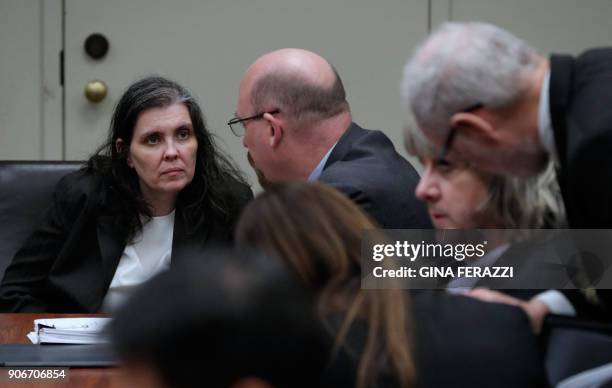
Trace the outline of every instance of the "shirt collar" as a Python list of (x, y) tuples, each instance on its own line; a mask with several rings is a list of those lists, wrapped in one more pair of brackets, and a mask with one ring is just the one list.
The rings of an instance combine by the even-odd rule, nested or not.
[(550, 69), (548, 69), (542, 82), (540, 93), (538, 113), (538, 131), (541, 144), (552, 157), (557, 161), (557, 157), (551, 118), (550, 113), (550, 103), (549, 99), (550, 79), (551, 74)]
[[(483, 257), (466, 264), (469, 267), (490, 267), (507, 251), (510, 245), (506, 243), (501, 245), (486, 253)], [(461, 293), (465, 291), (465, 289), (473, 288), (480, 278), (472, 277), (456, 277), (450, 281), (447, 286), (447, 290), (452, 293)]]
[(332, 146), (318, 164), (308, 177), (308, 181), (317, 181), (320, 176), (326, 163), (337, 143), (337, 142), (332, 145)]

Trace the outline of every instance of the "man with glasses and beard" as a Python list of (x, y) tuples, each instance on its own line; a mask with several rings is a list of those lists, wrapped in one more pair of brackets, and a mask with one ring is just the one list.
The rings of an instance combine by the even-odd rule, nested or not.
[(299, 49), (282, 49), (261, 56), (249, 67), (241, 81), (235, 118), (227, 122), (234, 134), (243, 137), (243, 144), (248, 150), (250, 159), (261, 181), (272, 183), (296, 179), (324, 182), (340, 190), (363, 208), (384, 228), (427, 228), (431, 227), (424, 205), (417, 200), (413, 193), (419, 178), (414, 168), (396, 152), (391, 141), (382, 132), (363, 129), (353, 122), (342, 82), (335, 69), (326, 60), (315, 53)]

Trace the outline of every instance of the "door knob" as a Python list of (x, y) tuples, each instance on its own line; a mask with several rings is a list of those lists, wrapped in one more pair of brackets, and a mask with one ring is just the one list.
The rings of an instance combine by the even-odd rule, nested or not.
[(98, 103), (106, 97), (108, 89), (106, 84), (102, 81), (97, 80), (93, 80), (88, 82), (85, 88), (85, 95), (88, 100), (92, 103)]

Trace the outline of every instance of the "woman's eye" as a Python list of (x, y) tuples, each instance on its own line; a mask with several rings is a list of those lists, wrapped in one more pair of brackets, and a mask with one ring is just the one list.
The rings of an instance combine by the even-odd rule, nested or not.
[(154, 134), (147, 136), (145, 140), (147, 144), (151, 145), (155, 145), (159, 143), (160, 141), (159, 135), (155, 134)]
[(435, 169), (442, 173), (449, 173), (454, 169), (454, 165), (452, 163), (445, 159), (439, 159), (434, 162)]
[(178, 139), (181, 140), (187, 140), (190, 136), (190, 131), (185, 129), (186, 130), (182, 130), (178, 131), (177, 136)]

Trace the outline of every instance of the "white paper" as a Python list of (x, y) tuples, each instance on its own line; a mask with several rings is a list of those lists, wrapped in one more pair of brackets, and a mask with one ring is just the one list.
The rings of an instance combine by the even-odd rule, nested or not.
[(34, 321), (34, 331), (27, 334), (27, 336), (33, 344), (44, 343), (84, 344), (104, 343), (109, 341), (102, 333), (105, 326), (110, 322), (110, 318), (94, 318), (88, 317), (86, 318), (68, 318), (46, 319), (38, 319)]

